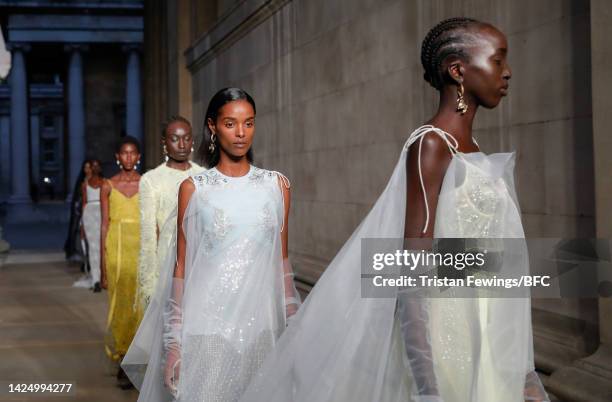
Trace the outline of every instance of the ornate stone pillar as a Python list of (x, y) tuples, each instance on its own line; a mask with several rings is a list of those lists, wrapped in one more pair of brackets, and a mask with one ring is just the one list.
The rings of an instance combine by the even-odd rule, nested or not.
[(14, 43), (9, 45), (12, 55), (12, 67), (10, 75), (11, 103), (10, 133), (11, 141), (11, 169), (12, 171), (10, 204), (28, 204), (32, 201), (30, 197), (29, 132), (28, 91), (25, 58), (25, 53), (30, 50), (30, 46), (26, 44), (18, 44)]

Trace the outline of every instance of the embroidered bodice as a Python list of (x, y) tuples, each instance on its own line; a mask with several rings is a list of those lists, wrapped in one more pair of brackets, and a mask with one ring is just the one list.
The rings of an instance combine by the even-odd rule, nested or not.
[[(522, 237), (522, 231), (518, 233), (503, 223), (507, 213), (512, 214), (514, 220), (520, 222), (520, 214), (516, 207), (507, 182), (503, 176), (497, 176), (493, 173), (485, 170), (487, 164), (486, 159), (480, 152), (476, 154), (462, 154), (453, 162), (463, 165), (456, 170), (463, 171), (463, 180), (457, 183), (454, 193), (447, 196), (443, 196), (438, 205), (435, 232), (437, 237), (472, 238)], [(508, 159), (505, 168), (505, 173), (512, 175), (513, 163), (512, 154), (505, 154)], [(455, 206), (454, 210), (448, 210), (447, 203), (452, 201)], [(448, 200), (452, 196), (455, 200)]]
[[(421, 153), (421, 143), (428, 132), (437, 135), (444, 140), (452, 156), (442, 187), (451, 189), (440, 193), (437, 206), (434, 233), (435, 238), (476, 238), (523, 237), (520, 215), (514, 194), (513, 170), (514, 166), (514, 153), (499, 153), (488, 155), (481, 152), (463, 153), (458, 151), (458, 142), (452, 135), (431, 125), (425, 125), (414, 131), (405, 145), (406, 149), (414, 143), (419, 142), (419, 176), (426, 209), (426, 221), (422, 232), (425, 233), (430, 223), (430, 212), (427, 200), (420, 161)], [(517, 224), (508, 225), (509, 221)]]
[(193, 176), (197, 191), (197, 196), (201, 198), (205, 207), (200, 216), (205, 231), (203, 243), (206, 251), (212, 253), (218, 247), (227, 247), (227, 242), (231, 242), (241, 237), (244, 232), (249, 231), (249, 239), (257, 239), (259, 243), (266, 243), (271, 242), (274, 234), (281, 230), (284, 212), (282, 201), (280, 197), (277, 173), (252, 166), (246, 175), (239, 177), (230, 177), (223, 174), (215, 168), (210, 169), (202, 174)]

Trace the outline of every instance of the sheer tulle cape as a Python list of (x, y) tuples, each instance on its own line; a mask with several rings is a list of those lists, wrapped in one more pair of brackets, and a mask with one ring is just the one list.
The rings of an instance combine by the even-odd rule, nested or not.
[[(280, 230), (283, 218), (282, 199), (276, 199), (276, 213), (269, 218), (275, 220), (274, 229), (263, 236), (260, 226), (238, 222), (232, 222), (241, 229), (215, 231), (215, 236), (223, 237), (211, 244), (203, 224), (197, 213), (205, 209), (196, 191), (191, 202), (197, 205), (185, 226), (188, 242), (186, 261), (185, 289), (182, 301), (183, 323), (181, 334), (181, 367), (178, 385), (179, 400), (237, 401), (280, 335), (285, 326), (284, 274), (280, 240)], [(276, 198), (281, 196), (275, 176), (270, 189)], [(230, 200), (245, 208), (244, 200), (234, 198)]]
[[(505, 299), (498, 303), (491, 299), (484, 303), (489, 312), (483, 315), (478, 303), (467, 299), (422, 299), (423, 314), (411, 317), (406, 329), (428, 328), (425, 346), (411, 342), (403, 343), (396, 308), (397, 298), (371, 299), (361, 297), (360, 271), (361, 238), (403, 238), (406, 202), (406, 173), (407, 143), (384, 191), (372, 209), (327, 268), (241, 400), (247, 402), (330, 402), (334, 401), (379, 402), (418, 400), (471, 401), (522, 401), (525, 379), (529, 375), (538, 390), (543, 392), (540, 383), (534, 375), (529, 299)], [(502, 178), (511, 196), (511, 202), (504, 211), (502, 226), (508, 231), (494, 234), (499, 237), (523, 237), (513, 184), (510, 154), (487, 155), (479, 153), (466, 158), (486, 174)], [(442, 220), (451, 218), (457, 191), (465, 174), (466, 159), (463, 154), (455, 154), (446, 174), (440, 196), (434, 237), (450, 236), (465, 237), (444, 228)], [(458, 352), (464, 346), (471, 356), (453, 355), (460, 359), (447, 366), (437, 336), (447, 335), (435, 332), (447, 313), (454, 314), (453, 308), (461, 310), (462, 324), (470, 323), (451, 334)], [(412, 371), (407, 356), (414, 357), (421, 353), (425, 365), (434, 365), (439, 395), (430, 395), (418, 385), (424, 383), (421, 370)], [(514, 241), (517, 249), (505, 254), (500, 273), (527, 269), (525, 245)], [(450, 306), (452, 310), (442, 313), (440, 306)], [(477, 292), (461, 296), (480, 296)], [(478, 356), (477, 351), (483, 351), (484, 355)]]
[(406, 152), (402, 152), (400, 159), (386, 188), (368, 215), (337, 254), (279, 340), (275, 349), (240, 401), (282, 402), (303, 401), (380, 401), (387, 390), (393, 388), (398, 401), (407, 399), (409, 394), (408, 381), (398, 371), (395, 376), (386, 375), (386, 371), (403, 365), (401, 346), (391, 335), (394, 330), (395, 299), (361, 299), (360, 271), (361, 239), (371, 237), (402, 238), (404, 229), (406, 176), (405, 172)]

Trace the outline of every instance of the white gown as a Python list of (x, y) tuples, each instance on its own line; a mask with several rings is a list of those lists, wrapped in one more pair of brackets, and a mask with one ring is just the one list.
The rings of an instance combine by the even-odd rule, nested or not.
[[(178, 401), (227, 402), (237, 401), (286, 326), (286, 312), (288, 305), (298, 303), (298, 298), (288, 266), (283, 261), (280, 235), (284, 224), (284, 209), (281, 182), (288, 186), (288, 180), (278, 173), (251, 166), (247, 175), (240, 177), (225, 176), (215, 168), (192, 177), (196, 187), (184, 217), (183, 228), (186, 238), (185, 276), (180, 295), (175, 294), (177, 279), (160, 278), (156, 293), (152, 298), (138, 333), (122, 365), (130, 378), (140, 390), (139, 400), (148, 402), (173, 400), (163, 383), (164, 349), (169, 344), (178, 344), (181, 356), (180, 373), (177, 387)], [(138, 345), (143, 345), (154, 344), (150, 357), (146, 362), (139, 361)], [(172, 308), (177, 304), (180, 311), (177, 316)], [(174, 327), (168, 322), (179, 322)]]
[[(417, 309), (407, 309), (401, 295), (389, 298), (363, 298), (361, 292), (361, 238), (394, 238), (403, 239), (406, 207), (406, 161), (408, 147), (430, 133), (445, 140), (453, 157), (444, 178), (436, 213), (434, 238), (524, 238), (514, 189), (513, 174), (514, 154), (459, 153), (455, 139), (450, 134), (431, 126), (423, 126), (412, 133), (402, 152), (388, 185), (370, 212), (330, 264), (243, 396), (241, 402), (357, 402), (444, 401), (449, 402), (522, 401), (531, 399), (523, 393), (527, 387), (546, 400), (546, 395), (534, 371), (529, 299), (525, 298), (506, 299), (476, 298), (480, 294), (472, 292), (473, 298), (417, 298)], [(503, 258), (500, 272), (527, 273), (528, 264), (524, 240), (509, 243), (516, 250), (503, 250), (517, 259)]]
[(100, 192), (100, 188), (94, 188), (86, 183), (86, 190), (87, 202), (83, 211), (82, 222), (87, 244), (87, 256), (90, 268), (89, 274), (85, 275), (84, 279), (80, 280), (73, 285), (75, 286), (88, 288), (100, 281), (101, 274), (100, 261), (100, 247), (101, 225)]
[(100, 188), (94, 188), (88, 185), (87, 186), (87, 202), (84, 209), (83, 218), (83, 223), (88, 244), (88, 255), (92, 279), (92, 283), (100, 282), (101, 271), (100, 268), (100, 247), (101, 225), (100, 192)]

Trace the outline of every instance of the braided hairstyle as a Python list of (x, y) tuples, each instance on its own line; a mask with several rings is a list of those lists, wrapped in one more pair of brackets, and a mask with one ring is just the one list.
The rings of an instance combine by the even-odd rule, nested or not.
[(482, 24), (480, 21), (469, 18), (460, 17), (447, 19), (442, 21), (432, 28), (425, 37), (422, 43), (421, 54), (421, 62), (425, 71), (424, 78), (429, 84), (439, 91), (443, 87), (445, 80), (445, 72), (441, 69), (443, 61), (449, 56), (457, 56), (462, 59), (468, 61), (469, 56), (466, 50), (468, 43), (466, 32), (469, 28)]

